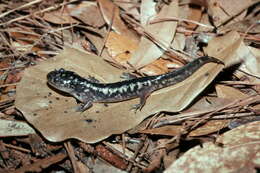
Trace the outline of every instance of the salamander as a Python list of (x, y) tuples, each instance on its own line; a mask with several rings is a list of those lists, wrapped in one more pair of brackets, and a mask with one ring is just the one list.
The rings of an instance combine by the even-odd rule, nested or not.
[(223, 64), (223, 62), (213, 57), (208, 56), (204, 56), (194, 60), (182, 67), (178, 69), (171, 72), (165, 74), (152, 76), (148, 76), (121, 81), (113, 83), (99, 83), (96, 79), (90, 78), (84, 78), (72, 71), (68, 71), (62, 68), (61, 69), (52, 71), (47, 74), (47, 80), (48, 84), (57, 89), (71, 95), (83, 104), (77, 107), (77, 111), (84, 111), (91, 107), (94, 103), (98, 102), (102, 103), (117, 102), (131, 99), (136, 98), (140, 98), (140, 103), (132, 107), (137, 110), (141, 110), (145, 103), (147, 98), (151, 93), (155, 91), (175, 84), (180, 82), (184, 80), (190, 76), (202, 66), (207, 63), (211, 62), (221, 64)]

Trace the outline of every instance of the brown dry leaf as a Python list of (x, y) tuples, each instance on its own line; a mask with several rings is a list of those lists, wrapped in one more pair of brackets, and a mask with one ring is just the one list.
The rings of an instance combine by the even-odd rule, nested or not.
[[(197, 8), (196, 6), (196, 8), (187, 4), (188, 5), (181, 6), (179, 12), (180, 10), (180, 15), (178, 16), (182, 19), (186, 19), (197, 22), (200, 22), (201, 16), (202, 18), (202, 10), (201, 8)], [(197, 26), (197, 24), (188, 22), (189, 23), (183, 22), (182, 21), (182, 26), (183, 24), (185, 28), (192, 30), (196, 28)]]
[(234, 17), (235, 17), (231, 22), (233, 23), (244, 18), (246, 14), (246, 10), (244, 12), (237, 16), (236, 15), (240, 13), (244, 9), (246, 9), (251, 5), (253, 4), (252, 0), (227, 0), (229, 1), (223, 0), (209, 0), (208, 3), (208, 12), (211, 17), (212, 17), (214, 25), (217, 26), (218, 26), (224, 23), (230, 19)]
[(172, 62), (172, 61), (160, 58), (161, 59), (158, 59), (151, 63), (140, 69), (140, 72), (150, 76), (155, 75), (163, 74), (169, 72), (169, 68), (176, 67), (174, 68), (179, 67), (180, 67), (183, 65), (178, 62)]
[(176, 33), (173, 41), (171, 45), (174, 49), (179, 50), (184, 50), (186, 42), (186, 36), (182, 33)]
[(216, 90), (218, 97), (222, 98), (233, 99), (231, 100), (238, 99), (242, 99), (248, 97), (248, 95), (243, 93), (239, 90), (229, 86), (221, 85), (216, 85)]
[(225, 62), (225, 66), (228, 67), (235, 64), (240, 63), (242, 60), (243, 56), (245, 56), (244, 52), (240, 49), (243, 48), (245, 46), (242, 39), (238, 33), (234, 31), (233, 31), (223, 35), (225, 36), (216, 37), (209, 41), (208, 45), (209, 46), (205, 47), (204, 51), (207, 55), (226, 60)]
[(73, 5), (68, 5), (68, 8), (71, 8), (70, 15), (78, 19), (83, 22), (83, 23), (93, 27), (100, 27), (104, 25), (105, 23), (105, 22), (98, 8), (96, 3), (94, 2), (86, 1), (82, 1), (81, 3), (75, 6)]
[(33, 31), (29, 28), (23, 27), (23, 29), (19, 27), (13, 27), (6, 31), (10, 34), (10, 36), (19, 41), (21, 41), (21, 43), (24, 43), (31, 44), (38, 40), (41, 36)]
[(129, 67), (129, 64), (127, 63), (131, 56), (133, 52), (137, 49), (138, 45), (138, 42), (124, 35), (118, 34), (114, 32), (110, 32), (107, 39), (105, 46), (107, 47), (108, 52), (111, 56), (111, 58), (105, 60), (115, 62), (125, 67)]
[(94, 76), (102, 82), (114, 82), (119, 80), (121, 72), (102, 60), (100, 57), (83, 53), (74, 49), (68, 48), (54, 58), (41, 63), (40, 65), (26, 69), (23, 78), (17, 87), (17, 93), (15, 105), (24, 115), (26, 119), (50, 141), (61, 141), (70, 138), (76, 138), (85, 142), (94, 143), (99, 141), (113, 134), (119, 134), (138, 125), (144, 119), (150, 115), (162, 111), (167, 111), (176, 112), (183, 109), (207, 86), (222, 69), (222, 65), (211, 63), (205, 65), (186, 80), (175, 85), (155, 92), (148, 98), (146, 104), (141, 111), (134, 112), (129, 110), (133, 104), (137, 104), (140, 99), (135, 99), (117, 103), (112, 103), (107, 107), (97, 103), (91, 108), (83, 113), (75, 112), (76, 100), (72, 97), (64, 96), (55, 91), (51, 90), (46, 83), (46, 76), (48, 72), (61, 67), (67, 69), (72, 70), (85, 77), (89, 75)]
[(224, 128), (228, 125), (230, 121), (228, 120), (210, 120), (201, 126), (190, 132), (188, 136), (193, 136), (191, 137), (197, 136), (201, 136), (210, 134), (218, 131)]
[[(7, 31), (14, 40), (16, 40), (17, 41), (12, 41), (11, 44), (17, 50), (22, 52), (31, 51), (37, 52), (42, 49), (37, 46), (39, 45), (34, 45), (33, 44), (39, 40), (41, 36), (33, 31), (29, 28), (27, 27), (23, 27), (23, 29), (22, 29), (18, 27), (13, 27), (15, 28), (12, 28)], [(32, 48), (32, 44), (33, 46)]]
[[(217, 95), (221, 98), (225, 98), (230, 99), (230, 101), (238, 100), (239, 99), (247, 98), (250, 96), (246, 94), (245, 94), (239, 90), (229, 86), (221, 85), (217, 85), (216, 88)], [(244, 124), (250, 122), (251, 120), (247, 119), (249, 120), (244, 119), (244, 121), (239, 119), (235, 119), (229, 122), (229, 128), (234, 128), (240, 124)]]
[[(138, 49), (136, 50), (129, 61), (129, 63), (133, 65), (135, 68), (139, 68), (151, 63), (152, 62), (157, 59), (162, 55), (163, 55), (163, 51), (153, 42), (145, 36), (143, 36), (140, 41)], [(144, 27), (147, 32), (151, 34), (154, 38), (162, 43), (165, 47), (169, 47), (174, 37), (176, 28), (177, 26), (177, 22), (175, 21), (166, 21), (164, 22), (152, 24), (147, 25)], [(172, 17), (178, 17), (178, 2), (173, 1), (168, 5), (164, 6), (156, 17), (155, 19), (159, 18)]]
[[(252, 16), (252, 18), (248, 19), (247, 19), (233, 23), (229, 25), (225, 26), (222, 29), (221, 27), (219, 32), (224, 33), (232, 30), (245, 33), (247, 32), (248, 33), (259, 33), (260, 31), (260, 25), (256, 22), (260, 20), (260, 16), (259, 14), (256, 16)], [(251, 29), (249, 30), (248, 30), (249, 28)], [(253, 26), (254, 24), (254, 27), (251, 26)], [(251, 28), (249, 27), (253, 27)]]
[[(214, 28), (212, 25), (211, 21), (210, 23), (210, 18), (208, 14), (209, 13), (203, 13), (201, 17), (200, 23), (201, 23), (208, 26), (212, 26)], [(199, 25), (196, 29), (197, 32), (212, 32), (212, 28), (208, 27), (200, 26)]]
[(179, 134), (180, 134), (180, 133), (183, 128), (181, 125), (167, 125), (162, 127), (149, 129), (141, 130), (137, 133), (142, 133), (156, 135), (162, 135), (175, 136)]
[(212, 39), (208, 44), (208, 45), (205, 49), (205, 53), (211, 56), (222, 59), (223, 58), (227, 60), (225, 65), (228, 66), (238, 63), (242, 62), (242, 64), (239, 68), (246, 72), (253, 75), (253, 76), (248, 76), (249, 77), (250, 77), (252, 82), (259, 82), (258, 78), (252, 77), (255, 76), (260, 76), (260, 53), (259, 49), (256, 49), (251, 47), (244, 44), (243, 40), (236, 31), (233, 31), (221, 37), (217, 37)]
[(114, 3), (120, 7), (122, 9), (129, 15), (133, 17), (137, 20), (141, 19), (140, 18), (140, 16), (138, 6), (138, 1), (128, 0), (122, 0), (118, 1), (114, 1)]
[(97, 0), (98, 3), (104, 19), (109, 26), (113, 20), (112, 26), (112, 30), (113, 28), (117, 33), (122, 34), (123, 34), (128, 37), (134, 39), (138, 40), (136, 35), (128, 29), (120, 17), (120, 10), (112, 1), (108, 0)]
[[(104, 27), (100, 29), (96, 29), (93, 31), (95, 34), (90, 33), (92, 32), (84, 32), (85, 36), (94, 44), (98, 51), (99, 52), (103, 49), (104, 45), (104, 37), (106, 36), (107, 32), (105, 27)], [(102, 51), (107, 53), (107, 49), (105, 49)], [(102, 53), (102, 56), (104, 56), (104, 53)]]
[(259, 146), (260, 140), (260, 122), (256, 122), (247, 124), (234, 129), (225, 133), (217, 139), (217, 142), (224, 144), (223, 148), (212, 143), (204, 143), (203, 147), (197, 146), (193, 148), (188, 151), (176, 161), (172, 163), (172, 165), (163, 172), (167, 173), (184, 172), (184, 173), (189, 172), (199, 173), (200, 172), (256, 172), (255, 168), (260, 165), (260, 144)]
[(79, 21), (75, 20), (72, 16), (71, 18), (70, 11), (73, 9), (70, 9), (66, 6), (64, 6), (64, 8), (56, 10), (46, 13), (44, 13), (43, 19), (44, 19), (49, 22), (56, 24), (69, 24), (76, 23)]
[(188, 109), (182, 112), (185, 114), (187, 113), (191, 113), (191, 114), (196, 111), (200, 112), (201, 111), (205, 112), (206, 111), (213, 111), (220, 108), (229, 103), (230, 103), (230, 99), (226, 98), (215, 97), (209, 96), (205, 96), (200, 99), (195, 103)]
[[(131, 57), (132, 53), (136, 50), (138, 46), (138, 42), (137, 41), (120, 34), (118, 34), (114, 32), (110, 32), (107, 39), (106, 46), (108, 51), (111, 56), (112, 57), (107, 57), (105, 58), (106, 60), (120, 65), (126, 68), (130, 68), (128, 62)], [(177, 61), (176, 63), (169, 60), (159, 59), (149, 64), (139, 71), (147, 75), (156, 75), (166, 73), (169, 71), (169, 68), (175, 67), (179, 67), (183, 64), (177, 64), (176, 66)]]

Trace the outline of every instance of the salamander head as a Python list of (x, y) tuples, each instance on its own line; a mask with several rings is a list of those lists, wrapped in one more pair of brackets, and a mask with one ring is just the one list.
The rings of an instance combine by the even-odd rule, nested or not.
[(77, 74), (75, 72), (64, 70), (66, 69), (60, 68), (62, 69), (52, 71), (47, 74), (47, 81), (50, 85), (59, 90), (63, 91), (67, 93), (71, 93), (74, 92), (77, 87), (78, 84), (82, 78)]

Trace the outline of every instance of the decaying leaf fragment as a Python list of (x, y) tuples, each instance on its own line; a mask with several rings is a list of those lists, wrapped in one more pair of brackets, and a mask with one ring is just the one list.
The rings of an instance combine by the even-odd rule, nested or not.
[(55, 57), (36, 66), (26, 69), (22, 80), (17, 87), (17, 95), (15, 105), (24, 115), (26, 119), (50, 141), (61, 141), (70, 138), (76, 138), (85, 142), (94, 143), (99, 141), (113, 134), (119, 134), (138, 125), (139, 123), (152, 114), (162, 111), (176, 112), (183, 109), (207, 86), (222, 69), (223, 65), (212, 63), (206, 64), (191, 76), (184, 81), (173, 86), (162, 89), (155, 92), (148, 98), (145, 105), (141, 111), (134, 112), (129, 110), (131, 106), (138, 103), (140, 99), (135, 99), (121, 102), (108, 104), (108, 108), (100, 103), (95, 103), (94, 106), (82, 113), (75, 112), (75, 108), (77, 104), (74, 98), (51, 89), (47, 84), (46, 77), (47, 73), (55, 69), (63, 68), (74, 71), (84, 77), (93, 76), (102, 82), (115, 82), (120, 80), (121, 71), (108, 64), (99, 57), (94, 55), (90, 55), (72, 48), (67, 48)]
[(16, 136), (23, 136), (36, 133), (35, 132), (34, 129), (31, 128), (27, 123), (23, 122), (8, 120), (1, 119), (0, 122), (0, 135), (1, 137)]

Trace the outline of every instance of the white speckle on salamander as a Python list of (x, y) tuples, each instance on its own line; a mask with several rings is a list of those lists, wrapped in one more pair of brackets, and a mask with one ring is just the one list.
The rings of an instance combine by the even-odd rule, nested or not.
[(88, 87), (90, 87), (91, 86), (89, 82), (85, 82), (85, 86)]
[(70, 84), (72, 82), (69, 80), (65, 81), (64, 80), (64, 84)]
[(104, 95), (107, 95), (109, 91), (109, 89), (108, 88), (104, 88), (100, 91), (102, 91)]
[(140, 87), (138, 82), (138, 89), (140, 89), (145, 86), (151, 86), (151, 81), (147, 81), (140, 83)]
[(120, 91), (118, 92), (122, 93), (123, 92), (123, 88), (121, 87), (117, 89)]
[(156, 79), (159, 80), (163, 77), (165, 76), (163, 75), (158, 76)]
[(128, 87), (127, 86), (123, 86), (121, 87), (125, 93), (126, 91), (127, 93), (127, 89)]
[(118, 89), (116, 88), (109, 88), (108, 92), (109, 90), (108, 94), (110, 97), (113, 93), (117, 92)]
[(90, 86), (89, 83), (85, 82), (81, 82), (78, 84), (84, 86), (89, 87)]
[(144, 85), (140, 82), (137, 82), (138, 90), (142, 88), (143, 86)]
[(84, 91), (85, 93), (89, 92), (89, 89), (85, 89)]
[(135, 85), (136, 84), (131, 83), (130, 86), (131, 91), (134, 91)]
[(162, 84), (165, 85), (167, 81), (161, 81)]
[(122, 86), (118, 88), (119, 92), (122, 93), (127, 92), (127, 86)]
[(73, 79), (76, 84), (78, 81), (78, 80), (79, 79), (75, 78)]
[(92, 90), (96, 91), (100, 89), (94, 86), (92, 86), (91, 89), (94, 89)]

